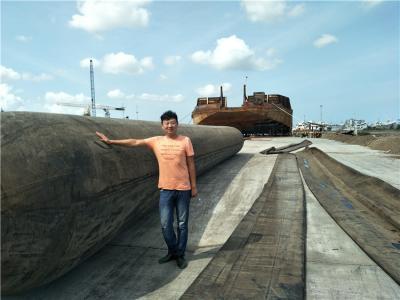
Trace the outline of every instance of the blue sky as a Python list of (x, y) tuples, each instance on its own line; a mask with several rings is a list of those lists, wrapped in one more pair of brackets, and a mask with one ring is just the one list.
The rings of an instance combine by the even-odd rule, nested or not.
[[(261, 91), (271, 94), (280, 94), (290, 97), (296, 123), (303, 120), (320, 120), (321, 106), (323, 121), (342, 122), (349, 118), (365, 119), (370, 122), (399, 119), (399, 18), (400, 4), (396, 1), (264, 1), (260, 2), (248, 1), (102, 1), (88, 1), (1, 1), (1, 73), (0, 104), (5, 111), (15, 110), (82, 114), (82, 108), (66, 107), (55, 104), (61, 102), (85, 104), (90, 102), (90, 84), (88, 58), (94, 59), (96, 99), (97, 104), (126, 107), (125, 115), (132, 119), (157, 120), (163, 111), (170, 109), (175, 110), (183, 123), (188, 123), (198, 96), (219, 96), (219, 86), (223, 85), (229, 106), (241, 106), (246, 75), (248, 94)], [(111, 111), (111, 117), (123, 117), (120, 111)], [(103, 116), (103, 112), (99, 110), (96, 115)]]

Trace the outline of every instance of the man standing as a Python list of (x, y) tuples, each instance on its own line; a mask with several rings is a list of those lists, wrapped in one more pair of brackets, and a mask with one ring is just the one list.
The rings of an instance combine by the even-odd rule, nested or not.
[[(188, 137), (177, 134), (178, 124), (178, 119), (177, 114), (171, 111), (167, 111), (161, 115), (161, 124), (165, 135), (152, 137), (145, 139), (133, 139), (111, 140), (102, 133), (96, 132), (101, 141), (111, 144), (130, 147), (146, 145), (155, 152), (159, 167), (159, 180), (158, 187), (160, 190), (159, 208), (162, 231), (165, 241), (168, 247), (168, 254), (160, 259), (158, 263), (162, 264), (175, 259), (179, 268), (184, 269), (187, 265), (185, 258), (185, 253), (188, 236), (188, 223), (190, 198), (197, 195), (195, 164), (194, 161), (194, 153), (191, 141)], [(174, 210), (177, 214), (177, 236), (175, 233), (173, 225)]]

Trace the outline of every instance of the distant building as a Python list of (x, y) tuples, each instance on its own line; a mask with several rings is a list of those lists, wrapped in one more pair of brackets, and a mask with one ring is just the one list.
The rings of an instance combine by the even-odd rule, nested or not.
[(369, 127), (371, 129), (400, 129), (400, 119), (398, 119), (393, 121), (389, 120), (388, 120), (384, 122), (379, 121), (369, 124), (368, 128)]
[(341, 131), (344, 125), (342, 124), (328, 124), (327, 127), (327, 131), (336, 132), (337, 132)]
[(347, 120), (346, 120), (343, 126), (342, 130), (346, 131), (351, 130), (363, 130), (367, 128), (368, 126), (365, 120), (349, 119)]

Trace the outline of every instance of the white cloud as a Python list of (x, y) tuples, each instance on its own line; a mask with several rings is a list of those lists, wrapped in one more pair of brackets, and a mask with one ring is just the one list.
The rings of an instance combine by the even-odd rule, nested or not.
[(96, 67), (100, 65), (100, 61), (96, 60), (98, 59), (92, 58), (85, 58), (80, 61), (80, 67), (85, 68), (89, 68), (90, 66), (90, 60), (92, 60), (93, 66)]
[(282, 20), (285, 16), (294, 17), (301, 15), (304, 11), (304, 4), (288, 5), (286, 1), (262, 1), (246, 0), (242, 0), (241, 3), (245, 10), (248, 18), (253, 22), (270, 22)]
[(147, 70), (154, 68), (153, 62), (151, 57), (146, 57), (138, 61), (134, 55), (126, 54), (122, 52), (118, 53), (112, 53), (105, 55), (101, 63), (103, 72), (107, 73), (116, 74), (122, 73), (129, 74), (140, 74)]
[(32, 40), (32, 37), (28, 36), (21, 35), (17, 35), (15, 39), (20, 42), (28, 42)]
[(181, 102), (184, 100), (184, 96), (180, 94), (172, 95), (167, 94), (161, 95), (158, 94), (144, 93), (138, 95), (132, 94), (126, 95), (119, 90), (117, 88), (116, 90), (110, 91), (107, 96), (111, 96), (109, 94), (111, 93), (120, 99), (139, 101), (143, 101), (162, 102)]
[[(44, 106), (46, 110), (52, 113), (75, 114), (79, 115), (83, 115), (84, 112), (90, 104), (90, 98), (82, 94), (71, 95), (67, 93), (63, 92), (46, 92), (45, 97), (46, 102)], [(56, 103), (67, 103), (72, 106), (59, 105)]]
[(38, 75), (33, 75), (29, 73), (22, 73), (22, 79), (25, 80), (37, 82), (45, 81), (50, 80), (54, 79), (53, 78), (52, 76), (44, 73), (42, 73)]
[(160, 74), (160, 80), (162, 80), (163, 81), (168, 79), (168, 77), (166, 75), (162, 74)]
[(107, 54), (100, 60), (93, 58), (85, 58), (80, 61), (80, 66), (83, 68), (90, 68), (90, 60), (92, 60), (94, 67), (100, 67), (104, 73), (117, 74), (123, 73), (128, 74), (140, 74), (146, 71), (154, 68), (153, 60), (152, 57), (145, 57), (139, 60), (133, 55), (121, 52), (117, 53), (111, 53)]
[[(207, 85), (197, 88), (196, 91), (201, 97), (216, 97), (220, 95), (220, 85), (207, 84)], [(232, 86), (230, 83), (223, 83), (222, 85), (223, 89), (223, 93), (230, 91)]]
[(144, 58), (140, 60), (140, 64), (143, 69), (153, 69), (154, 67), (153, 60), (152, 62), (152, 57), (144, 57)]
[(20, 96), (15, 95), (13, 91), (13, 87), (5, 83), (0, 83), (0, 105), (1, 109), (6, 110), (19, 110), (23, 109), (23, 101)]
[(0, 76), (2, 81), (5, 80), (17, 80), (21, 79), (21, 75), (17, 72), (10, 68), (5, 67), (1, 65), (0, 66)]
[(137, 100), (141, 101), (170, 102), (174, 102), (176, 103), (181, 102), (184, 100), (184, 96), (180, 94), (172, 95), (166, 94), (162, 95), (146, 93), (143, 93), (139, 95), (129, 95), (125, 98), (128, 99)]
[(3, 67), (5, 66), (0, 65), (0, 76), (2, 80), (24, 80), (36, 82), (44, 81), (48, 80), (52, 80), (53, 78), (52, 76), (44, 73), (42, 73), (38, 75), (33, 75), (29, 73), (25, 72), (23, 73), (19, 73), (11, 68)]
[(91, 33), (96, 33), (118, 28), (134, 28), (147, 26), (149, 21), (150, 13), (142, 7), (146, 5), (150, 2), (146, 0), (107, 1), (97, 0), (85, 0), (77, 2), (77, 7), (79, 14), (75, 14), (69, 22), (69, 25), (75, 28), (79, 28), (87, 31)]
[(382, 3), (383, 3), (383, 0), (362, 0), (363, 5), (368, 8), (372, 8), (377, 6)]
[(72, 95), (69, 94), (64, 92), (46, 92), (45, 96), (45, 100), (51, 103), (55, 103), (59, 102), (75, 104), (84, 104), (88, 103), (91, 99), (81, 93), (80, 94)]
[(318, 39), (314, 41), (314, 46), (318, 48), (321, 48), (333, 43), (337, 43), (338, 41), (338, 40), (335, 36), (328, 34), (322, 34)]
[(299, 4), (290, 8), (288, 12), (288, 16), (292, 17), (296, 17), (302, 15), (304, 13), (305, 9), (305, 5), (303, 4)]
[(191, 56), (192, 60), (196, 63), (203, 64), (207, 64), (210, 59), (211, 59), (212, 53), (212, 52), (208, 50), (209, 51), (198, 51), (194, 52)]
[(177, 56), (167, 56), (164, 60), (164, 64), (169, 65), (171, 66), (176, 64), (181, 60), (181, 56), (175, 55)]
[(216, 48), (214, 50), (202, 51), (197, 51), (191, 55), (192, 61), (199, 64), (208, 64), (219, 70), (231, 69), (242, 70), (259, 70), (259, 71), (271, 69), (283, 61), (276, 58), (271, 58), (267, 59), (263, 57), (256, 57), (255, 53), (242, 39), (238, 38), (234, 35), (230, 36), (230, 37), (218, 39)]
[(197, 63), (210, 64), (218, 69), (235, 69), (244, 67), (251, 64), (251, 58), (254, 57), (254, 52), (246, 45), (244, 41), (240, 39), (234, 35), (229, 37), (225, 38), (218, 39), (216, 48), (212, 51), (199, 51), (195, 52), (192, 56), (193, 61)]
[(266, 54), (268, 57), (272, 57), (275, 56), (277, 51), (276, 50), (275, 48), (269, 48), (266, 50)]
[(122, 91), (118, 89), (114, 89), (114, 90), (109, 91), (107, 94), (108, 97), (113, 99), (117, 98), (115, 99), (120, 99), (125, 97), (125, 95)]

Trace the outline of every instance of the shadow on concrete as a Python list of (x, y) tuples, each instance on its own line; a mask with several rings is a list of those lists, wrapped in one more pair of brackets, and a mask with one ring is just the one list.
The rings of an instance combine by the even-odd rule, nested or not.
[[(2, 299), (126, 299), (132, 299), (144, 296), (168, 284), (179, 276), (182, 272), (173, 261), (162, 265), (158, 264), (158, 259), (167, 253), (160, 229), (158, 211), (158, 196), (154, 195), (154, 209), (147, 215), (138, 220), (134, 220), (113, 240), (93, 256), (68, 273), (49, 284), (15, 296), (6, 296)], [(187, 255), (189, 265), (185, 272), (190, 272), (192, 267), (196, 269), (196, 261), (212, 257), (223, 244), (208, 244), (204, 247), (199, 245), (208, 224), (214, 213), (215, 208), (227, 191), (231, 189), (231, 184), (237, 175), (253, 156), (253, 154), (240, 153), (221, 163), (198, 178), (199, 199), (192, 199), (190, 211), (190, 218), (189, 239)], [(226, 235), (227, 240), (231, 232)], [(186, 284), (183, 278), (182, 285)]]

